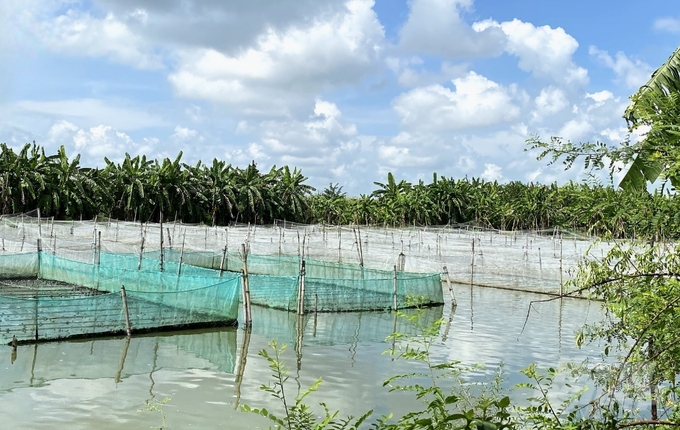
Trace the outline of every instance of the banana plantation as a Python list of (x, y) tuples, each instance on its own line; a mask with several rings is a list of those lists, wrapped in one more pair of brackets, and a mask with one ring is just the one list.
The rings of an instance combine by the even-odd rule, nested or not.
[(80, 155), (69, 159), (63, 146), (54, 154), (46, 154), (43, 147), (27, 143), (19, 152), (1, 143), (0, 167), (0, 207), (2, 214), (21, 213), (40, 208), (44, 216), (60, 219), (91, 219), (98, 215), (133, 221), (158, 221), (162, 212), (164, 219), (212, 225), (239, 223), (268, 224), (278, 220), (306, 223), (384, 225), (394, 226), (471, 224), (480, 227), (507, 230), (545, 229), (561, 228), (596, 234), (610, 233), (617, 237), (675, 237), (680, 230), (680, 207), (677, 200), (661, 192), (651, 194), (644, 190), (625, 190), (603, 185), (571, 182), (564, 185), (513, 182), (501, 183), (471, 178), (457, 179), (434, 175), (429, 183), (398, 180), (390, 173), (384, 183), (376, 182), (372, 193), (356, 197), (347, 195), (339, 184), (331, 184), (323, 190), (312, 188), (299, 168), (273, 167), (268, 171), (260, 171), (254, 162), (241, 169), (216, 159), (210, 164), (184, 164), (181, 153), (174, 159), (154, 160), (126, 154), (121, 164), (105, 159), (105, 168), (91, 168), (80, 165)]

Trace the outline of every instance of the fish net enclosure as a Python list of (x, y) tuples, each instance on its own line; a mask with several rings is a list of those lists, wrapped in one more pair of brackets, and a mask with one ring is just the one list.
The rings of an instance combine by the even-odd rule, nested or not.
[[(120, 287), (124, 284), (132, 300), (157, 307), (153, 322), (164, 320), (165, 308), (174, 308), (173, 302), (192, 304), (188, 314), (215, 315), (209, 300), (223, 300), (222, 317), (235, 318), (238, 302), (244, 299), (242, 271), (248, 272), (250, 303), (292, 311), (350, 311), (404, 308), (411, 305), (413, 295), (424, 304), (443, 304), (442, 280), (470, 284), (556, 294), (573, 274), (579, 261), (588, 250), (593, 255), (605, 254), (612, 245), (586, 236), (558, 230), (511, 232), (455, 226), (396, 228), (355, 226), (303, 225), (282, 221), (268, 226), (252, 225), (213, 226), (185, 224), (175, 220), (163, 223), (143, 223), (101, 218), (87, 221), (60, 221), (40, 217), (37, 212), (0, 217), (0, 256), (11, 256), (11, 264), (3, 264), (1, 278), (37, 278), (72, 285), (70, 300), (101, 301), (101, 305), (84, 305), (93, 308), (108, 308), (120, 318)], [(37, 300), (67, 300), (62, 296), (50, 295), (30, 297), (17, 295), (14, 287), (2, 303)], [(78, 296), (76, 287), (85, 287), (99, 292), (89, 296)], [(34, 332), (25, 322), (26, 333)], [(123, 327), (118, 319), (115, 326)]]
[[(111, 265), (72, 260), (37, 250), (0, 255), (0, 342), (7, 343), (15, 339), (19, 342), (28, 342), (125, 333), (128, 329), (138, 332), (165, 329), (236, 324), (238, 313), (239, 276), (234, 276), (220, 279), (155, 271), (130, 271)], [(125, 295), (121, 290), (125, 286)]]
[[(441, 270), (422, 272), (403, 270), (403, 257), (401, 267), (373, 267), (348, 257), (335, 262), (322, 253), (311, 254), (311, 240), (316, 238), (314, 226), (291, 233), (290, 228), (251, 226), (211, 227), (176, 222), (161, 224), (125, 222), (116, 220), (62, 221), (40, 218), (33, 213), (1, 217), (0, 226), (1, 254), (13, 254), (37, 249), (39, 239), (42, 253), (73, 262), (74, 267), (65, 268), (75, 285), (88, 281), (76, 279), (81, 271), (88, 280), (93, 266), (97, 271), (97, 282), (94, 288), (112, 291), (120, 284), (108, 271), (136, 274), (130, 285), (152, 285), (157, 282), (148, 276), (154, 273), (175, 274), (182, 277), (195, 276), (202, 279), (230, 278), (239, 277), (244, 269), (248, 272), (251, 303), (287, 310), (332, 311), (382, 310), (410, 306), (410, 296), (416, 296), (426, 305), (443, 303), (441, 284)], [(52, 279), (60, 279), (66, 273), (50, 273)], [(78, 263), (86, 264), (82, 270)], [(301, 290), (301, 277), (305, 288)]]

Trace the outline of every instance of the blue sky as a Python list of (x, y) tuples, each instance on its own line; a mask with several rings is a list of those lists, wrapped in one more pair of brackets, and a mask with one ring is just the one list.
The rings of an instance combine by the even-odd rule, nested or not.
[(158, 158), (172, 157), (183, 150), (185, 163), (209, 162), (216, 157), (242, 167), (254, 159), (262, 169), (284, 165), (300, 167), (311, 184), (321, 189), (333, 181), (353, 195), (371, 191), (374, 181), (384, 181), (388, 171), (407, 181), (429, 180), (433, 172), (450, 177), (474, 176), (503, 182), (512, 180), (547, 182), (584, 178), (578, 167), (568, 172), (535, 160), (535, 154), (523, 152), (526, 139), (534, 133), (546, 139), (554, 135), (577, 141), (620, 142), (627, 134), (621, 115), (629, 97), (680, 44), (680, 15), (670, 0), (648, 0), (642, 8), (638, 2), (576, 0), (568, 2), (529, 0), (262, 0), (256, 1), (48, 0), (0, 2), (0, 24), (5, 31), (0, 42), (0, 140), (16, 148), (33, 139), (52, 153), (63, 144), (70, 155), (82, 154), (82, 165), (103, 166), (103, 159), (121, 160), (126, 152)]

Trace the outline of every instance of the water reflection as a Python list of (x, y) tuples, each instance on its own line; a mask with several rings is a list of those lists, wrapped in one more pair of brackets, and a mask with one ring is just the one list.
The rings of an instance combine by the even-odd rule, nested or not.
[[(19, 346), (14, 358), (9, 348), (0, 351), (0, 414), (9, 428), (148, 428), (159, 424), (158, 412), (144, 411), (146, 401), (159, 402), (167, 397), (172, 399), (163, 408), (171, 428), (268, 428), (265, 419), (235, 411), (241, 403), (278, 410), (270, 395), (259, 390), (259, 386), (272, 380), (266, 361), (256, 354), (273, 338), (290, 345), (283, 359), (291, 369), (290, 395), (294, 396), (321, 376), (324, 381), (318, 394), (311, 397), (310, 402), (323, 401), (347, 414), (358, 415), (374, 407), (376, 414), (411, 410), (417, 402), (408, 394), (387, 394), (381, 383), (391, 375), (415, 371), (413, 365), (381, 353), (396, 346), (384, 339), (394, 331), (417, 335), (414, 328), (391, 312), (379, 312), (297, 315), (256, 306), (253, 310), (253, 331), (229, 329), (124, 338), (52, 343)], [(458, 360), (468, 364), (480, 363), (492, 368), (503, 360), (513, 383), (522, 380), (516, 371), (533, 362), (546, 367), (599, 354), (597, 350), (579, 350), (574, 345), (574, 330), (600, 316), (598, 305), (583, 301), (566, 299), (537, 304), (526, 319), (529, 302), (542, 296), (466, 285), (454, 285), (458, 305), (455, 309), (450, 304), (424, 310), (425, 324), (444, 318), (440, 340), (431, 351), (435, 361)]]

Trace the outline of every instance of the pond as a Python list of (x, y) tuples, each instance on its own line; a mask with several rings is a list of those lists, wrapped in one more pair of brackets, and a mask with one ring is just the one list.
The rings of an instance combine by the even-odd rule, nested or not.
[[(311, 395), (308, 403), (326, 402), (331, 409), (341, 409), (341, 415), (358, 415), (373, 408), (378, 415), (392, 411), (403, 412), (420, 407), (411, 395), (387, 392), (381, 383), (392, 375), (413, 371), (413, 365), (384, 354), (393, 344), (383, 341), (394, 329), (409, 332), (409, 326), (389, 312), (344, 313), (307, 315), (300, 322), (296, 315), (264, 308), (254, 308), (252, 332), (248, 335), (241, 329), (220, 329), (119, 338), (20, 345), (14, 357), (9, 346), (0, 350), (0, 414), (4, 428), (52, 429), (57, 428), (82, 429), (158, 428), (165, 417), (168, 429), (207, 428), (268, 428), (269, 422), (263, 418), (237, 411), (239, 403), (276, 410), (278, 403), (258, 388), (271, 380), (266, 361), (257, 354), (272, 339), (289, 344), (283, 358), (291, 370), (287, 388), (292, 399), (300, 387), (307, 387), (319, 377), (324, 379), (319, 391)], [(596, 321), (601, 315), (598, 303), (566, 298), (536, 305), (523, 329), (530, 301), (547, 297), (507, 290), (457, 285), (453, 287), (459, 305), (452, 313), (450, 305), (426, 309), (425, 317), (429, 322), (444, 317), (440, 339), (432, 351), (435, 361), (459, 360), (467, 364), (485, 364), (490, 370), (503, 361), (511, 385), (524, 379), (517, 371), (533, 362), (544, 368), (599, 355), (599, 351), (592, 348), (577, 349), (574, 342), (574, 331), (587, 322)]]

